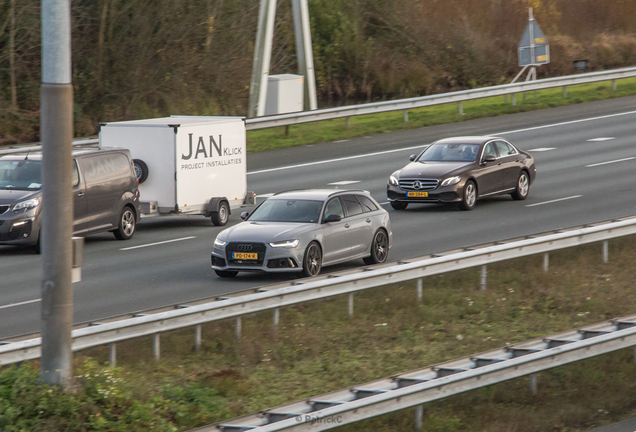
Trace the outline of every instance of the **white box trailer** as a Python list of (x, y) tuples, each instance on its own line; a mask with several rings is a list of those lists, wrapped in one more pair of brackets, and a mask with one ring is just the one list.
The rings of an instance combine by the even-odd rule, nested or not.
[(246, 162), (246, 137), (244, 117), (214, 117), (172, 116), (161, 118), (106, 123), (100, 124), (99, 147), (122, 147), (130, 150), (139, 182), (142, 217), (170, 214), (200, 214), (210, 218), (215, 225), (226, 225), (231, 210), (254, 203), (254, 194), (247, 191)]

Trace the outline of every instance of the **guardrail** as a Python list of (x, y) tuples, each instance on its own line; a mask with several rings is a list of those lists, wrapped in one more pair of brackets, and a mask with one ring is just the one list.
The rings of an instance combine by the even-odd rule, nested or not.
[[(594, 225), (537, 236), (528, 236), (523, 239), (510, 242), (498, 242), (478, 248), (468, 248), (443, 255), (437, 255), (327, 275), (319, 279), (307, 279), (286, 284), (254, 289), (191, 303), (172, 306), (171, 310), (138, 313), (124, 319), (120, 317), (84, 324), (72, 331), (72, 350), (76, 351), (110, 343), (110, 361), (114, 364), (116, 360), (116, 342), (148, 335), (153, 335), (153, 349), (156, 360), (160, 354), (160, 332), (195, 326), (195, 347), (201, 348), (201, 324), (228, 318), (236, 318), (237, 333), (240, 337), (241, 317), (248, 314), (273, 309), (274, 325), (278, 324), (279, 308), (305, 302), (348, 293), (348, 312), (353, 315), (353, 294), (358, 291), (404, 281), (417, 280), (418, 297), (421, 297), (423, 277), (482, 265), (481, 285), (485, 289), (487, 264), (540, 253), (544, 253), (544, 270), (548, 266), (547, 252), (603, 240), (603, 259), (607, 262), (608, 256), (607, 240), (636, 233), (636, 216), (627, 218), (602, 222)], [(40, 354), (41, 339), (36, 334), (0, 340), (0, 365), (38, 358)]]
[[(254, 130), (282, 126), (288, 126), (304, 123), (386, 112), (404, 110), (404, 120), (408, 121), (408, 110), (428, 106), (455, 102), (459, 103), (459, 113), (463, 114), (462, 102), (470, 100), (496, 96), (513, 95), (512, 104), (516, 104), (515, 93), (547, 89), (559, 87), (563, 87), (563, 96), (567, 97), (567, 86), (604, 81), (613, 81), (636, 76), (636, 67), (627, 68), (566, 76), (474, 89), (413, 98), (356, 105), (310, 111), (246, 119), (247, 130)], [(611, 86), (615, 90), (615, 81)]]
[[(412, 98), (332, 108), (253, 118), (246, 119), (246, 130), (254, 130), (342, 118), (347, 118), (362, 115), (380, 113), (400, 110), (404, 111), (404, 120), (408, 122), (408, 110), (412, 109), (441, 104), (458, 102), (459, 106), (459, 113), (463, 115), (463, 106), (461, 102), (488, 97), (512, 95), (512, 105), (516, 104), (515, 94), (525, 92), (559, 87), (563, 87), (563, 96), (567, 97), (567, 86), (604, 81), (612, 81), (612, 89), (616, 89), (615, 80), (636, 77), (636, 67), (631, 67), (613, 70), (594, 72), (508, 84)], [(34, 151), (41, 150), (41, 146), (35, 145), (15, 146), (0, 151), (0, 156), (30, 150)], [(73, 145), (86, 145), (95, 144), (100, 141), (96, 138), (84, 138), (74, 141)]]
[(407, 408), (416, 406), (416, 430), (421, 429), (422, 421), (421, 404), (577, 361), (636, 345), (636, 315), (604, 322), (505, 347), (374, 381), (244, 416), (195, 429), (190, 432), (226, 432), (321, 431)]

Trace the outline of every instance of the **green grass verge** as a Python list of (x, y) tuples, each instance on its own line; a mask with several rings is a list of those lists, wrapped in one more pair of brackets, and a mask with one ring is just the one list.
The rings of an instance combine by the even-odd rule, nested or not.
[(504, 96), (472, 100), (463, 103), (464, 116), (460, 116), (457, 103), (445, 104), (424, 108), (409, 110), (409, 122), (404, 122), (402, 111), (351, 117), (349, 129), (345, 125), (345, 119), (341, 119), (290, 126), (288, 135), (285, 135), (285, 127), (280, 127), (247, 132), (247, 149), (250, 153), (332, 141), (436, 125), (452, 123), (475, 119), (569, 105), (619, 97), (636, 95), (636, 78), (617, 80), (617, 91), (612, 91), (611, 81), (571, 86), (567, 87), (567, 97), (563, 98), (562, 87), (538, 91), (536, 100), (531, 92), (527, 92), (525, 102), (521, 93), (516, 95), (517, 106), (510, 105), (511, 97), (508, 95), (508, 103), (504, 103)]
[[(270, 312), (243, 317), (243, 337), (236, 341), (232, 319), (203, 326), (204, 343), (202, 352), (193, 352), (194, 332), (192, 328), (161, 335), (162, 361), (153, 362), (150, 337), (118, 343), (118, 368), (111, 370), (103, 365), (108, 359), (108, 347), (99, 347), (75, 354), (78, 390), (66, 396), (37, 383), (37, 361), (0, 371), (0, 431), (141, 431), (146, 430), (181, 431), (403, 372), (615, 317), (636, 313), (633, 265), (636, 255), (636, 237), (610, 241), (610, 263), (602, 264), (600, 243), (551, 253), (549, 272), (543, 273), (541, 255), (489, 265), (488, 290), (478, 290), (479, 269), (469, 269), (425, 278), (422, 304), (417, 302), (414, 281), (356, 293), (354, 318), (348, 318), (346, 295), (281, 309), (279, 332), (273, 332)], [(568, 431), (583, 430), (636, 415), (636, 371), (631, 348), (539, 373), (539, 397), (529, 394), (528, 378), (521, 378), (423, 405), (425, 431)], [(340, 428), (344, 431), (411, 431), (415, 425), (412, 408)]]

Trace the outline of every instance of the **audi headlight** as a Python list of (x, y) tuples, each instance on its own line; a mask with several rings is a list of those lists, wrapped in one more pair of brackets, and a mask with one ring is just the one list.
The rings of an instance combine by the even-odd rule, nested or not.
[(389, 183), (392, 185), (397, 186), (399, 183), (397, 178), (393, 175), (392, 174), (389, 178)]
[(221, 240), (217, 237), (214, 242), (215, 247), (216, 246), (220, 246), (221, 247), (223, 246), (228, 242)]
[(299, 245), (299, 241), (300, 240), (297, 239), (293, 240), (289, 240), (269, 243), (270, 246), (274, 248), (284, 247), (287, 248), (294, 248)]
[(455, 177), (451, 177), (444, 180), (441, 185), (442, 187), (447, 186), (449, 186), (457, 184), (461, 179), (461, 177), (459, 176), (453, 176)]
[(28, 210), (34, 208), (35, 208), (40, 205), (40, 200), (36, 198), (32, 199), (31, 199), (20, 202), (14, 205), (13, 209), (14, 213), (20, 210)]

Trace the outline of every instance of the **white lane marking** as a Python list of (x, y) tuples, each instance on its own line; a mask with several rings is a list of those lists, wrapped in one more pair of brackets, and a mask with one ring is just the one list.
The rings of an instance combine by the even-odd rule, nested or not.
[(526, 151), (533, 152), (541, 152), (554, 150), (557, 148), (536, 148), (534, 149), (530, 149)]
[[(387, 154), (415, 149), (419, 149), (430, 143), (423, 143), (419, 145), (396, 149), (359, 155), (306, 163), (302, 164), (280, 167), (249, 172), (246, 174), (249, 175), (258, 174), (304, 167), (344, 161)], [(500, 132), (486, 135), (502, 135), (553, 127), (577, 123), (608, 118), (625, 115), (636, 114), (636, 111), (632, 111), (628, 112), (570, 121), (534, 127), (510, 131)]]
[(352, 156), (333, 159), (288, 166), (286, 166), (268, 169), (258, 171), (248, 172), (247, 175), (258, 174), (277, 171), (298, 168), (317, 165), (330, 163), (343, 161), (374, 156), (381, 155), (398, 152), (415, 149), (419, 149), (428, 144), (420, 144), (420, 145), (409, 147), (365, 154)]
[(577, 195), (573, 196), (557, 199), (552, 200), (538, 203), (526, 205), (526, 207), (531, 207), (536, 206), (553, 203), (568, 200), (578, 198), (582, 196), (583, 195)]
[(611, 140), (615, 139), (615, 137), (598, 137), (600, 138), (589, 139), (586, 141), (591, 142), (599, 142)]
[(349, 139), (346, 139), (342, 140), (334, 141), (334, 143), (340, 143), (349, 141)]
[(626, 158), (603, 162), (587, 165), (584, 167), (593, 167), (598, 166), (615, 163), (631, 160), (636, 159), (636, 157), (630, 157)]
[(521, 129), (510, 131), (501, 132), (492, 134), (493, 135), (497, 135), (510, 134), (528, 131), (540, 129), (544, 128), (548, 128), (578, 123), (589, 121), (602, 119), (620, 116), (627, 115), (636, 114), (636, 111), (631, 111), (627, 112), (608, 115), (570, 121), (552, 124), (533, 127)]
[(351, 184), (360, 183), (360, 181), (340, 181), (338, 182), (328, 183), (328, 185), (346, 185)]
[(39, 302), (42, 300), (39, 297), (38, 299), (30, 300), (6, 305), (0, 306), (0, 309), (2, 309), (24, 305)]
[(196, 236), (191, 236), (187, 237), (158, 242), (149, 244), (136, 246), (125, 248), (119, 249), (123, 251), (136, 249), (141, 248), (158, 245), (175, 242), (185, 240), (196, 238)]
[(274, 193), (266, 193), (268, 194), (264, 194), (256, 195), (256, 198), (268, 198), (276, 194)]

